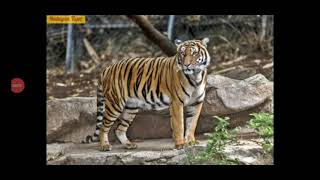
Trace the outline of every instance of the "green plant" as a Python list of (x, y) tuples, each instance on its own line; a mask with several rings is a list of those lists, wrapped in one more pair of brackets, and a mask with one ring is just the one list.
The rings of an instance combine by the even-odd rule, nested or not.
[(208, 143), (206, 149), (200, 152), (199, 154), (195, 155), (189, 155), (188, 157), (189, 161), (191, 164), (203, 161), (213, 161), (215, 165), (216, 164), (223, 165), (235, 165), (239, 164), (238, 160), (227, 159), (223, 152), (224, 149), (226, 144), (231, 141), (235, 141), (236, 139), (235, 133), (236, 131), (229, 132), (227, 129), (229, 122), (227, 122), (231, 119), (229, 117), (221, 118), (217, 116), (213, 116), (217, 119), (217, 124), (214, 131), (208, 135), (209, 138)]
[(263, 140), (263, 141), (259, 143), (261, 144), (266, 154), (267, 153), (273, 153), (273, 146), (272, 139), (274, 135), (273, 120), (273, 115), (268, 113), (252, 113), (254, 114), (249, 114), (254, 117), (248, 122), (248, 127), (255, 129), (256, 131)]

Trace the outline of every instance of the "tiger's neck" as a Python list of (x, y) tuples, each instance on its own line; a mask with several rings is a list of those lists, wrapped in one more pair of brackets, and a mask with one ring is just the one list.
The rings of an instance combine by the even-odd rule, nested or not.
[(191, 79), (191, 81), (193, 81), (196, 86), (198, 86), (202, 84), (203, 82), (204, 84), (203, 80), (204, 80), (207, 73), (207, 72), (206, 68), (205, 70), (203, 70), (199, 72), (193, 73), (195, 74), (184, 74), (182, 70), (181, 73), (185, 75), (186, 77)]

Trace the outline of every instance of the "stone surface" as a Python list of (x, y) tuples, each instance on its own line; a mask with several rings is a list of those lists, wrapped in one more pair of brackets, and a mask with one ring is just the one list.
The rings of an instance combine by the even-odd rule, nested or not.
[(47, 144), (47, 161), (49, 161), (57, 159), (64, 155), (69, 150), (75, 145), (71, 143), (64, 143), (62, 144), (54, 143), (52, 144)]
[[(215, 124), (213, 116), (229, 116), (231, 119), (231, 128), (243, 124), (250, 119), (249, 114), (255, 112), (260, 112), (260, 111), (273, 113), (273, 83), (269, 81), (261, 74), (242, 80), (237, 80), (218, 75), (208, 75), (206, 94), (205, 100), (197, 128), (197, 134), (208, 132), (212, 130)], [(92, 135), (95, 129), (96, 115), (96, 98), (92, 97), (75, 97), (70, 98), (51, 100), (47, 101), (47, 143), (62, 142), (80, 142), (84, 140), (87, 135)], [(143, 111), (138, 114), (128, 131), (128, 137), (131, 139), (143, 139), (168, 138), (172, 135), (169, 118), (169, 113), (167, 109), (162, 111)], [(114, 128), (110, 131), (110, 141), (115, 141)]]
[[(60, 144), (51, 144), (47, 146), (47, 156), (52, 156), (52, 152), (62, 152), (55, 158), (47, 158), (47, 164), (50, 165), (186, 165), (190, 164), (188, 160), (188, 155), (197, 153), (206, 148), (207, 140), (201, 139), (200, 137), (200, 144), (192, 147), (188, 147), (184, 149), (178, 150), (173, 149), (173, 143), (171, 139), (159, 139), (147, 140), (138, 142), (138, 149), (132, 150), (127, 150), (121, 145), (114, 145), (112, 151), (108, 152), (102, 152), (98, 151), (98, 143), (86, 144), (74, 144), (70, 145)], [(273, 164), (272, 160), (266, 159), (262, 154), (262, 147), (253, 142), (246, 140), (240, 140), (240, 143), (235, 145), (227, 145), (224, 152), (227, 158), (239, 160), (240, 164), (248, 165), (259, 164)]]
[(248, 165), (256, 165), (273, 164), (272, 159), (265, 157), (264, 156), (262, 147), (256, 143), (251, 141), (241, 141), (240, 144), (234, 145), (229, 145), (225, 147), (224, 154), (230, 159), (234, 159), (232, 160), (238, 159), (241, 164)]

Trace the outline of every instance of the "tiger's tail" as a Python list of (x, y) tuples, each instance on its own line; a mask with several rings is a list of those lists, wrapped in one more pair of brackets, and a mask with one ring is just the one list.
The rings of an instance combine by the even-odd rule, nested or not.
[(99, 140), (99, 135), (100, 127), (102, 126), (103, 122), (104, 112), (105, 98), (104, 98), (102, 85), (99, 80), (98, 84), (97, 93), (97, 114), (96, 127), (95, 131), (93, 135), (88, 135), (83, 143), (98, 142)]

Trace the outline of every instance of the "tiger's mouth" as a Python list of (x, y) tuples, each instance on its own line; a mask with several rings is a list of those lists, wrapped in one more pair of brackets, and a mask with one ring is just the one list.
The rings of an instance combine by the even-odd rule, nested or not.
[(189, 74), (187, 75), (193, 74), (197, 74), (201, 72), (202, 70), (200, 68), (196, 68), (190, 69), (191, 68), (186, 68), (184, 69), (183, 70), (184, 74)]
[(194, 70), (192, 69), (185, 69), (183, 70), (184, 74), (193, 74), (194, 72)]

